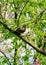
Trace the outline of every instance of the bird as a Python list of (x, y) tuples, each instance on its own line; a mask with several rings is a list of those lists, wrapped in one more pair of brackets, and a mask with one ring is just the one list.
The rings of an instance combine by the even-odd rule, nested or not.
[(26, 28), (26, 26), (24, 24), (22, 28), (20, 28), (16, 29), (16, 31), (19, 35), (25, 32)]

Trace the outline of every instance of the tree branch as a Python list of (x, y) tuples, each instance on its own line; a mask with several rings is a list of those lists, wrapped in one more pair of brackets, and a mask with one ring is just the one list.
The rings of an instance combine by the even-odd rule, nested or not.
[(42, 54), (46, 56), (46, 52), (43, 51), (36, 46), (31, 42), (30, 42), (22, 37), (23, 36), (19, 35), (17, 31), (15, 31), (11, 30), (8, 26), (0, 21), (1, 24), (8, 30), (19, 37), (24, 41), (34, 48), (35, 50)]

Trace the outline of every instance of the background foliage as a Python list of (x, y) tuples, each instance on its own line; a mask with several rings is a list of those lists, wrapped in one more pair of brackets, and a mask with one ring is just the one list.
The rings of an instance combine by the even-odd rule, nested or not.
[[(46, 10), (43, 12), (45, 13), (41, 12), (45, 9), (46, 9), (46, 0), (28, 0), (30, 1), (26, 0), (0, 0), (1, 8), (0, 6), (1, 10), (1, 13), (4, 19), (3, 20), (0, 14), (0, 21), (4, 23), (10, 28), (15, 31), (17, 28), (22, 28), (23, 25), (26, 25), (26, 29), (25, 33), (22, 34), (23, 37), (28, 40), (34, 44), (42, 50), (46, 52)], [(35, 58), (40, 58), (40, 64), (45, 65), (46, 65), (46, 60), (45, 62), (46, 57), (39, 53), (35, 51), (34, 50), (32, 47), (31, 47), (25, 42), (18, 37), (14, 34), (8, 30), (6, 29), (5, 28), (0, 22), (0, 50), (3, 51), (3, 55), (1, 53), (0, 56), (0, 65), (7, 65), (11, 63), (13, 65), (13, 64), (16, 65), (31, 65), (31, 61), (32, 60), (28, 60), (32, 57), (31, 56), (33, 57), (33, 62), (32, 63), (33, 63)], [(15, 12), (16, 12), (18, 16), (17, 17), (16, 19), (15, 16)], [(6, 56), (5, 58), (4, 56), (5, 54)], [(32, 50), (32, 48), (33, 49), (33, 53)], [(19, 15), (20, 13), (20, 17)]]

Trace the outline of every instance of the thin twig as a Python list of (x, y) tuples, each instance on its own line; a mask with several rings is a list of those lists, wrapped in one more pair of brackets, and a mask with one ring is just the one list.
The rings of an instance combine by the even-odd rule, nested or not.
[(19, 20), (23, 10), (26, 6), (28, 4), (29, 0), (26, 2), (25, 2), (21, 8), (20, 12), (18, 14), (17, 19)]
[(1, 49), (0, 50), (0, 51), (6, 58), (9, 62), (9, 65), (11, 65), (11, 61), (10, 63), (9, 59)]
[[(34, 22), (37, 23), (37, 21), (39, 21), (39, 20), (44, 20), (44, 19), (41, 19), (43, 15), (43, 14), (46, 11), (46, 8), (39, 15), (37, 15), (37, 17), (35, 17), (36, 19), (33, 22), (32, 19), (28, 20), (28, 21), (26, 21), (26, 23), (23, 23), (21, 26), (23, 26), (25, 24), (26, 25), (31, 23)], [(29, 23), (28, 21), (30, 21)], [(39, 18), (39, 17), (41, 17)], [(25, 21), (24, 21), (25, 22)]]
[(17, 43), (16, 41), (15, 47), (14, 58), (14, 65), (17, 65), (16, 61), (17, 49)]

